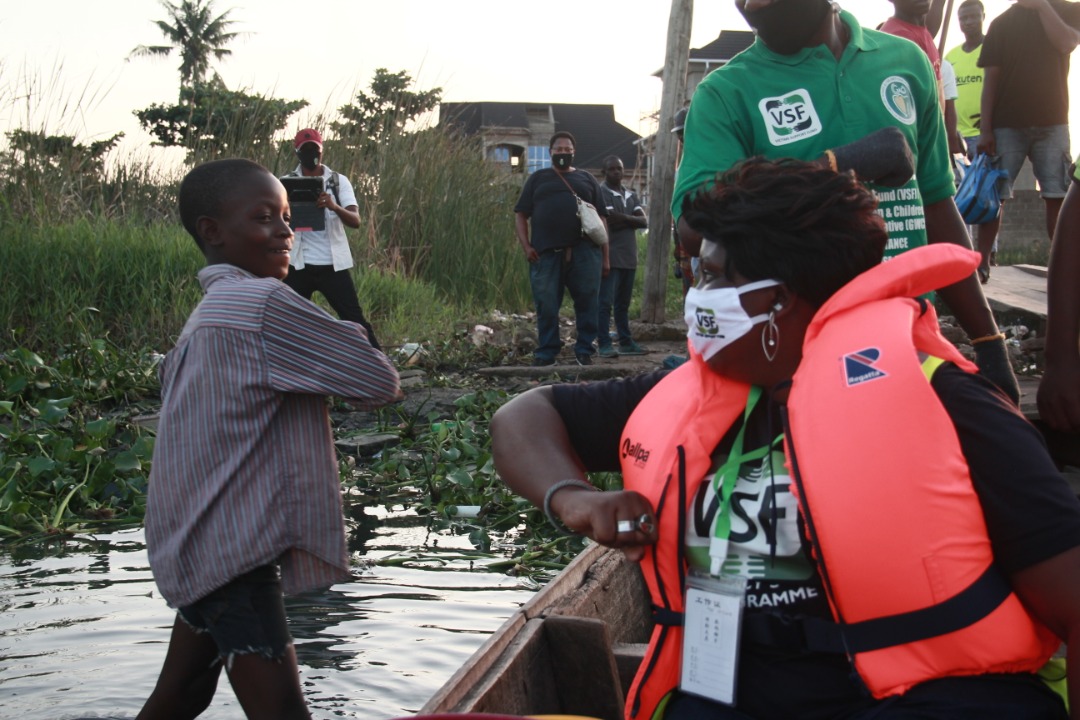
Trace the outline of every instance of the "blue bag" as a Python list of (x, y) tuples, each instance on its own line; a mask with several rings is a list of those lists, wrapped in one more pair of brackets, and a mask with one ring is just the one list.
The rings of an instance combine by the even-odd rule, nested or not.
[(993, 168), (989, 156), (981, 152), (964, 174), (956, 193), (955, 202), (966, 223), (970, 225), (979, 225), (995, 220), (999, 215), (1001, 203), (998, 187), (998, 180), (1009, 176), (1006, 171)]

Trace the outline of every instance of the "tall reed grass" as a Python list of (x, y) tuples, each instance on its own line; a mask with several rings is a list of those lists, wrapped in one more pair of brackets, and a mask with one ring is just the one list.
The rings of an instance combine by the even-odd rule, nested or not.
[[(79, 341), (81, 335), (104, 336), (123, 347), (168, 349), (200, 295), (195, 275), (204, 262), (192, 240), (181, 230), (175, 210), (175, 188), (186, 167), (165, 173), (140, 160), (113, 162), (90, 174), (70, 156), (13, 150), (10, 146), (0, 156), (0, 220), (6, 235), (0, 246), (0, 324), (5, 329), (0, 348), (14, 344), (42, 351)], [(472, 317), (478, 319), (494, 309), (521, 313), (531, 307), (527, 268), (514, 237), (512, 206), (520, 189), (520, 180), (510, 179), (486, 162), (476, 144), (433, 127), (391, 137), (363, 157), (331, 139), (326, 144), (323, 161), (355, 183), (363, 224), (359, 231), (349, 231), (356, 262), (354, 273), (364, 310), (389, 345), (408, 338), (436, 339)], [(279, 175), (291, 171), (296, 164), (290, 141), (253, 146), (252, 157)]]

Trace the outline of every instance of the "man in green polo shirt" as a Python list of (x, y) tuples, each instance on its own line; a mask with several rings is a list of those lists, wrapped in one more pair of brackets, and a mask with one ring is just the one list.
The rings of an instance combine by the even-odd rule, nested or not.
[[(673, 215), (680, 219), (684, 199), (740, 160), (757, 155), (813, 160), (855, 173), (876, 192), (889, 237), (886, 258), (930, 242), (950, 242), (970, 248), (966, 227), (953, 202), (954, 182), (935, 77), (926, 56), (910, 42), (861, 27), (853, 16), (825, 0), (734, 0), (737, 7), (759, 36), (753, 45), (703, 80), (694, 93), (686, 123), (683, 160), (680, 166), (672, 206)], [(965, 331), (976, 342), (976, 361), (982, 372), (1015, 400), (1020, 396), (1004, 342), (974, 273), (969, 279), (939, 291)], [(884, 176), (896, 173), (889, 161), (900, 156), (891, 141), (901, 135), (910, 149), (915, 175), (884, 181)], [(694, 256), (701, 238), (682, 222), (679, 229), (682, 244)]]

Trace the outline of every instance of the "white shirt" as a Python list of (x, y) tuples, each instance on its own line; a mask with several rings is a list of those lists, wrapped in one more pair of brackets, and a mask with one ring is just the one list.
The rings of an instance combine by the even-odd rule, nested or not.
[[(307, 265), (332, 265), (335, 271), (351, 268), (354, 263), (343, 223), (336, 213), (329, 209), (325, 209), (326, 222), (325, 230), (296, 232), (291, 255), (291, 266), (299, 271)], [(338, 185), (336, 203), (345, 208), (358, 205), (352, 183), (343, 175), (338, 173)], [(324, 187), (330, 192), (329, 181), (334, 171), (322, 164)], [(294, 171), (294, 175), (302, 175), (299, 164)]]
[(952, 65), (948, 60), (942, 60), (941, 71), (941, 81), (945, 101), (958, 99), (958, 94), (955, 70)]

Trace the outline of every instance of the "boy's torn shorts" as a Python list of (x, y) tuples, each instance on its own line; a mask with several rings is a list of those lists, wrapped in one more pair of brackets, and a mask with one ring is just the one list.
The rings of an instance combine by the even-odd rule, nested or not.
[(235, 655), (256, 654), (271, 660), (281, 660), (292, 641), (286, 622), (283, 594), (278, 567), (274, 565), (264, 565), (238, 577), (192, 604), (178, 609), (178, 616), (198, 634), (209, 634), (218, 648), (218, 660), (224, 662), (226, 670), (230, 669)]

